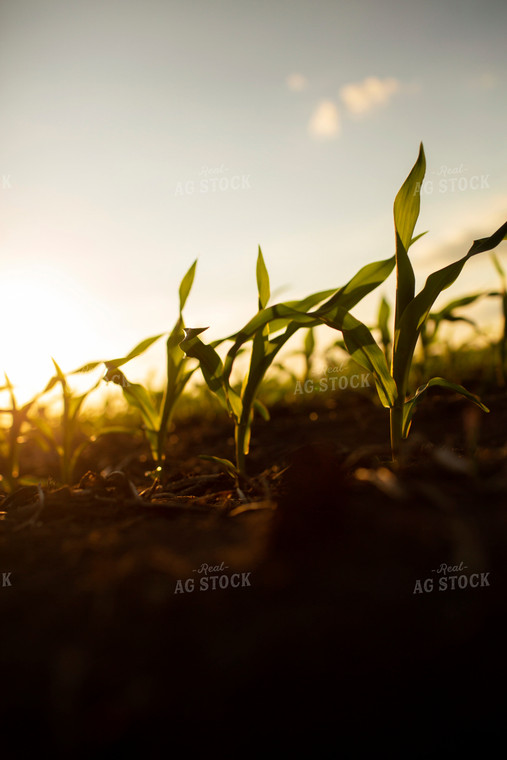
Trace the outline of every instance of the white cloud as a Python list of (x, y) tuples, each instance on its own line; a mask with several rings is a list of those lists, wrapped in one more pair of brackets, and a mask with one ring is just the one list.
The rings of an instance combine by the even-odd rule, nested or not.
[(289, 89), (295, 92), (301, 91), (307, 88), (308, 84), (308, 81), (306, 77), (298, 73), (293, 73), (287, 77), (286, 82)]
[(324, 100), (319, 103), (312, 116), (309, 123), (309, 131), (312, 136), (319, 138), (326, 138), (338, 136), (340, 129), (340, 118), (338, 109), (332, 101), (328, 100)]
[(487, 71), (469, 81), (469, 85), (472, 89), (489, 90), (493, 89), (497, 86), (499, 82), (498, 78), (493, 72)]
[(382, 80), (376, 77), (368, 77), (361, 82), (348, 84), (342, 87), (340, 91), (340, 95), (349, 113), (355, 116), (362, 116), (368, 113), (377, 107), (386, 105), (390, 100), (401, 88), (400, 82), (396, 79), (391, 77)]

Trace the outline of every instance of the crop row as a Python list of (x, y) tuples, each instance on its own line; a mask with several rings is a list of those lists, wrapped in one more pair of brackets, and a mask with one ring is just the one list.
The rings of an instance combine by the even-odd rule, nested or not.
[[(420, 208), (420, 193), (425, 173), (425, 154), (421, 143), (417, 159), (394, 200), (395, 253), (391, 258), (366, 264), (343, 286), (314, 293), (302, 299), (270, 305), (270, 280), (261, 249), (258, 253), (256, 269), (258, 300), (256, 313), (240, 330), (219, 341), (205, 343), (202, 336), (207, 328), (188, 327), (184, 322), (183, 311), (194, 281), (197, 261), (190, 266), (179, 287), (179, 315), (172, 331), (145, 339), (124, 357), (90, 362), (69, 374), (83, 374), (104, 364), (106, 372), (103, 379), (120, 385), (126, 401), (139, 413), (157, 473), (163, 473), (167, 447), (167, 436), (177, 404), (194, 373), (199, 369), (207, 387), (227, 412), (234, 426), (235, 461), (211, 457), (239, 483), (245, 476), (253, 418), (256, 412), (269, 420), (269, 410), (260, 402), (259, 389), (279, 353), (300, 330), (306, 330), (303, 352), (306, 360), (308, 378), (315, 345), (314, 329), (323, 325), (341, 333), (336, 343), (345, 350), (351, 359), (372, 377), (381, 404), (388, 410), (392, 458), (397, 459), (402, 439), (408, 436), (415, 411), (429, 387), (439, 386), (460, 394), (485, 411), (489, 411), (478, 397), (462, 386), (440, 377), (429, 378), (415, 390), (410, 389), (416, 346), (420, 345), (425, 357), (435, 344), (442, 322), (471, 321), (458, 312), (485, 296), (501, 297), (503, 306), (504, 328), (502, 367), (505, 371), (507, 335), (507, 291), (505, 274), (496, 256), (491, 254), (503, 285), (498, 292), (477, 293), (452, 301), (438, 312), (431, 311), (438, 296), (456, 281), (468, 259), (491, 250), (507, 237), (507, 222), (487, 237), (475, 240), (462, 258), (432, 273), (421, 290), (415, 293), (415, 275), (408, 251), (424, 233), (414, 234)], [(19, 485), (19, 451), (28, 425), (40, 445), (52, 449), (59, 456), (62, 481), (71, 483), (76, 462), (86, 441), (75, 443), (82, 404), (92, 389), (77, 396), (70, 389), (68, 378), (54, 361), (55, 373), (44, 390), (28, 403), (18, 408), (13, 387), (8, 378), (1, 390), (9, 395), (10, 407), (0, 411), (11, 418), (3, 433), (4, 463), (3, 484), (10, 492)], [(155, 397), (143, 384), (129, 382), (121, 368), (162, 338), (166, 338), (166, 369), (163, 395)], [(375, 340), (371, 328), (352, 315), (351, 310), (396, 270), (393, 321), (388, 301), (382, 297), (376, 328), (379, 340)], [(39, 398), (56, 386), (60, 388), (63, 406), (60, 430), (56, 431), (42, 415), (32, 413)], [(248, 353), (248, 366), (239, 385), (231, 380), (239, 355)], [(231, 344), (223, 359), (218, 350), (222, 344)]]

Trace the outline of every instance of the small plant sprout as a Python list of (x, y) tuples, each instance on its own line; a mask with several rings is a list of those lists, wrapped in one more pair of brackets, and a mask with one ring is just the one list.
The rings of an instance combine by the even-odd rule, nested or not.
[(469, 317), (461, 315), (460, 310), (486, 297), (498, 296), (500, 294), (496, 292), (482, 292), (480, 293), (472, 294), (452, 300), (437, 312), (430, 312), (426, 321), (422, 327), (420, 335), (420, 341), (422, 356), (422, 365), (424, 366), (430, 357), (433, 348), (437, 343), (437, 337), (440, 331), (441, 326), (446, 322), (452, 323), (461, 322), (469, 325), (475, 328), (476, 332), (480, 332), (476, 322)]
[[(299, 382), (305, 383), (311, 377), (314, 364), (316, 350), (315, 327), (311, 327), (306, 330), (302, 347), (296, 350), (291, 353), (292, 356), (302, 356), (304, 361), (304, 371), (302, 377)], [(277, 364), (278, 368), (288, 372), (288, 371), (283, 365)], [(298, 381), (298, 378), (294, 375), (294, 379)]]
[(43, 416), (34, 416), (31, 421), (40, 435), (36, 439), (42, 448), (50, 448), (57, 454), (60, 464), (60, 476), (63, 483), (72, 485), (74, 471), (77, 461), (82, 451), (90, 443), (90, 439), (82, 440), (79, 414), (84, 401), (94, 389), (98, 387), (100, 381), (84, 393), (76, 396), (69, 386), (65, 375), (55, 360), (52, 359), (56, 373), (49, 381), (41, 395), (46, 394), (56, 386), (60, 385), (63, 404), (61, 422), (58, 434)]
[(19, 461), (20, 447), (22, 440), (23, 430), (29, 423), (29, 411), (38, 398), (39, 394), (22, 406), (18, 407), (13, 385), (5, 372), (5, 385), (0, 388), (0, 392), (8, 392), (10, 400), (10, 408), (0, 409), (0, 414), (8, 414), (12, 417), (11, 424), (8, 430), (2, 431), (4, 434), (1, 443), (1, 449), (6, 461), (5, 475), (0, 478), (9, 492), (14, 491), (17, 485), (24, 485), (31, 482), (30, 478), (19, 478)]
[(194, 261), (179, 285), (179, 316), (166, 342), (166, 380), (161, 401), (157, 402), (143, 385), (129, 382), (120, 367), (142, 354), (165, 334), (163, 333), (144, 340), (125, 356), (117, 359), (92, 362), (74, 371), (81, 372), (93, 370), (102, 363), (107, 367), (104, 378), (107, 382), (111, 381), (120, 386), (128, 404), (140, 411), (144, 430), (156, 468), (157, 475), (161, 473), (165, 462), (165, 451), (167, 432), (171, 423), (176, 404), (196, 367), (190, 368), (186, 355), (179, 346), (184, 336), (184, 323), (182, 313), (193, 284), (197, 262)]
[(381, 347), (385, 357), (388, 362), (392, 346), (392, 338), (389, 323), (391, 312), (391, 307), (385, 296), (382, 296), (379, 307), (377, 322), (378, 320), (378, 328), (380, 335)]
[(409, 247), (422, 235), (413, 236), (420, 209), (420, 188), (425, 172), (425, 159), (423, 147), (421, 143), (418, 159), (397, 195), (394, 204), (394, 218), (396, 245), (396, 290), (393, 345), (390, 369), (383, 352), (374, 339), (369, 329), (346, 310), (340, 310), (332, 314), (323, 314), (318, 311), (313, 314), (330, 326), (342, 332), (346, 349), (354, 360), (372, 373), (381, 403), (390, 410), (390, 423), (391, 445), (393, 460), (397, 457), (402, 439), (407, 437), (416, 408), (427, 389), (436, 385), (459, 393), (485, 411), (489, 411), (479, 399), (461, 386), (450, 382), (440, 377), (434, 377), (418, 388), (412, 397), (408, 397), (409, 378), (416, 345), (435, 301), (442, 291), (454, 283), (466, 263), (472, 256), (491, 250), (507, 237), (507, 222), (489, 237), (476, 240), (463, 258), (431, 274), (420, 292), (415, 296), (415, 276), (408, 254)]
[[(219, 398), (234, 419), (235, 431), (236, 465), (228, 464), (229, 471), (237, 477), (246, 475), (246, 457), (248, 453), (252, 419), (254, 407), (266, 417), (266, 412), (256, 398), (261, 383), (278, 353), (292, 336), (302, 327), (313, 327), (320, 324), (334, 313), (351, 308), (386, 279), (393, 270), (395, 263), (394, 257), (365, 266), (342, 288), (317, 292), (303, 299), (267, 306), (270, 290), (268, 275), (260, 247), (257, 264), (258, 312), (241, 330), (230, 338), (233, 342), (223, 363), (213, 346), (204, 344), (198, 336), (202, 329), (188, 330), (181, 346), (187, 355), (198, 359), (205, 380), (208, 386)], [(245, 376), (239, 394), (231, 387), (230, 378), (236, 358), (250, 340), (252, 343), (249, 370)], [(307, 311), (323, 302), (322, 306), (314, 312)]]

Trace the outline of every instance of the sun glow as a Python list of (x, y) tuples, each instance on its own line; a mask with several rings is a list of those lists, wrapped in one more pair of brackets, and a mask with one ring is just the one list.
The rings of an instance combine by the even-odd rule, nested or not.
[(100, 327), (94, 315), (93, 301), (79, 286), (77, 282), (55, 270), (49, 270), (42, 267), (13, 270), (0, 275), (0, 384), (2, 386), (5, 372), (14, 386), (18, 401), (26, 401), (42, 390), (54, 372), (52, 356), (65, 373), (83, 364), (83, 357), (88, 354)]

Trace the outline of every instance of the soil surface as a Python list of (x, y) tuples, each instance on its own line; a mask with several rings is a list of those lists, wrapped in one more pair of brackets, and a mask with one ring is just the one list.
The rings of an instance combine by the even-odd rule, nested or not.
[[(99, 440), (84, 451), (74, 487), (27, 487), (0, 499), (0, 588), (3, 757), (26, 757), (28, 743), (57, 757), (116, 757), (129, 748), (138, 757), (164, 757), (182, 751), (192, 756), (219, 746), (221, 757), (264, 756), (269, 749), (284, 756), (298, 748), (317, 756), (362, 757), (365, 747), (389, 750), (400, 744), (405, 758), (434, 756), (467, 748), (478, 737), (484, 751), (505, 715), (507, 560), (507, 396), (503, 390), (482, 397), (492, 413), (484, 414), (462, 399), (430, 392), (414, 419), (413, 430), (396, 464), (390, 461), (387, 412), (367, 395), (345, 391), (305, 403), (274, 407), (271, 422), (255, 421), (248, 478), (238, 491), (231, 479), (198, 454), (233, 458), (232, 430), (228, 419), (185, 420), (171, 436), (169, 464), (164, 484), (145, 477), (151, 465), (142, 442), (118, 434)], [(55, 462), (28, 460), (24, 464), (47, 478)]]

